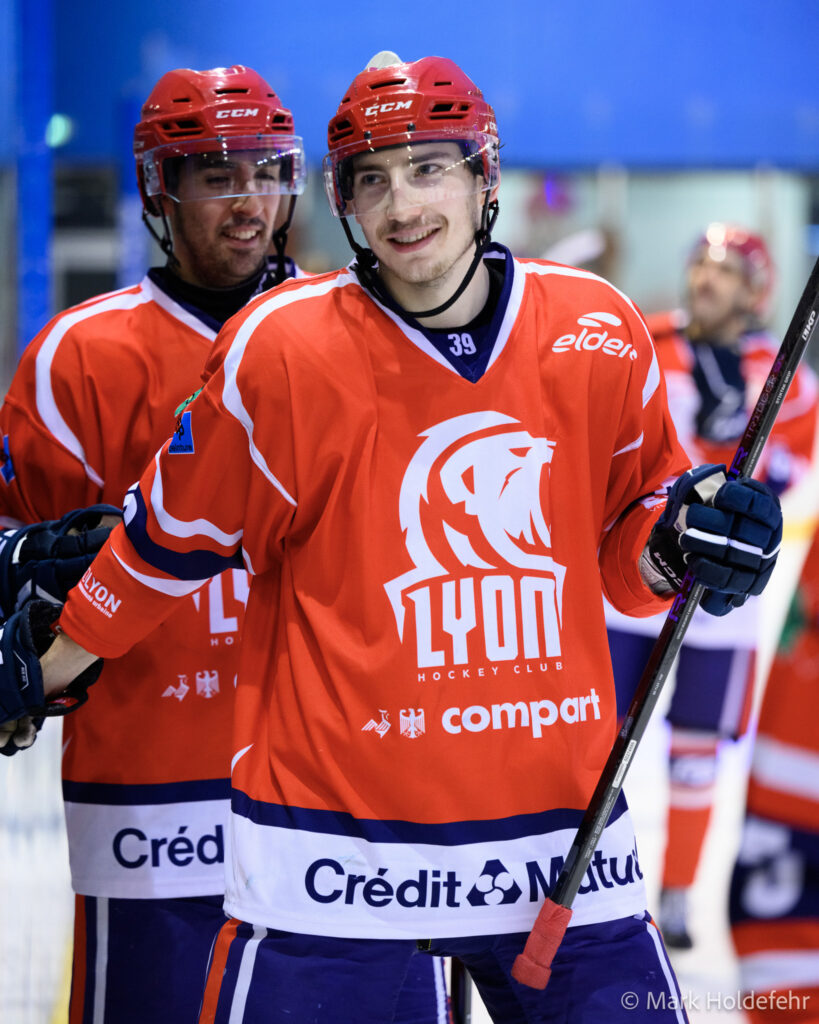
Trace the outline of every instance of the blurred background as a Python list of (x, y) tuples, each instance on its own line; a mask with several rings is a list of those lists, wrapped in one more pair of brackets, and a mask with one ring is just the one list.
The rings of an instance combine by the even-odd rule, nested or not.
[(650, 312), (676, 302), (682, 281), (682, 263), (695, 234), (711, 219), (737, 220), (766, 236), (779, 269), (779, 286), (772, 324), (783, 330), (819, 243), (819, 95), (813, 47), (819, 26), (819, 6), (812, 0), (724, 0), (719, 4), (698, 0), (682, 5), (659, 0), (583, 0), (570, 4), (548, 0), (475, 0), (466, 7), (449, 0), (417, 0), (407, 5), (367, 2), (341, 7), (325, 0), (289, 7), (247, 0), (234, 12), (211, 0), (125, 4), (60, 0), (13, 0), (0, 6), (0, 237), (6, 258), (0, 275), (0, 340), (7, 373), (17, 351), (53, 312), (93, 294), (140, 279), (150, 258), (149, 236), (141, 225), (130, 141), (140, 107), (157, 78), (170, 68), (248, 64), (267, 78), (293, 111), (311, 163), (311, 186), (297, 207), (292, 250), (307, 269), (322, 270), (348, 262), (349, 251), (324, 199), (319, 170), (326, 143), (326, 126), (348, 84), (373, 53), (390, 48), (407, 60), (434, 53), (453, 57), (479, 85), (497, 112), (505, 180), (496, 235), (517, 253), (594, 266)]
[[(291, 7), (250, 0), (234, 6), (207, 0), (123, 4), (90, 0), (9, 0), (0, 6), (0, 276), (0, 382), (4, 391), (22, 347), (53, 313), (98, 293), (140, 280), (147, 266), (162, 262), (141, 222), (130, 141), (141, 104), (158, 77), (171, 68), (247, 64), (269, 81), (292, 110), (311, 165), (308, 192), (298, 201), (289, 251), (305, 269), (320, 272), (350, 259), (339, 223), (330, 216), (319, 175), (328, 121), (352, 78), (379, 49), (394, 49), (406, 61), (434, 53), (451, 57), (479, 84), (497, 112), (502, 150), (501, 214), (494, 235), (517, 254), (588, 266), (609, 278), (649, 313), (679, 304), (686, 256), (696, 236), (710, 220), (736, 221), (763, 234), (773, 252), (778, 278), (770, 325), (783, 333), (819, 248), (819, 78), (816, 73), (817, 0), (690, 0), (684, 5), (663, 0), (563, 0), (366, 2), (340, 5), (321, 0)], [(36, 770), (21, 757), (3, 768), (0, 793), (6, 811), (0, 833), (0, 888), (3, 904), (27, 921), (32, 915), (31, 880), (46, 933), (3, 935), (0, 959), (25, 993), (6, 1002), (24, 1022), (62, 1021), (70, 905), (67, 895), (57, 770), (59, 740), (43, 738)], [(680, 962), (682, 985), (729, 991), (734, 979), (723, 919), (724, 887), (742, 803), (746, 758), (741, 747), (709, 848), (724, 867), (709, 870), (696, 905), (709, 920), (697, 959)], [(654, 857), (652, 831), (662, 821), (664, 738), (661, 723), (633, 772), (634, 799), (648, 863)], [(814, 477), (788, 504), (788, 570), (773, 597), (764, 639), (771, 648), (812, 522), (816, 490)], [(37, 801), (14, 795), (24, 774), (41, 773)], [(31, 838), (37, 830), (48, 839), (33, 852)]]

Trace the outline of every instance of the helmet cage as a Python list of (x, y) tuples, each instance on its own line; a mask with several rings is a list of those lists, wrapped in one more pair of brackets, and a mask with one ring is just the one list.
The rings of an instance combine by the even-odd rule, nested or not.
[[(294, 135), (256, 135), (243, 136), (235, 135), (192, 139), (161, 145), (138, 155), (146, 198), (164, 194), (177, 202), (217, 198), (237, 198), (241, 196), (279, 194), (300, 195), (304, 190), (306, 178), (306, 161), (302, 139)], [(213, 172), (193, 179), (193, 194), (178, 195), (178, 186), (185, 167), (203, 169)], [(252, 178), (240, 179), (236, 159), (238, 153), (255, 168)]]
[[(421, 131), (405, 131), (364, 141), (358, 140), (335, 148), (325, 156), (323, 163), (325, 189), (332, 213), (338, 217), (358, 216), (381, 207), (390, 191), (385, 182), (367, 189), (368, 194), (357, 201), (354, 192), (356, 158), (364, 154), (391, 150), (403, 161), (408, 189), (418, 197), (419, 205), (432, 203), (460, 195), (476, 194), (493, 191), (500, 181), (499, 145), (497, 135), (454, 127), (438, 127)], [(438, 154), (429, 153), (428, 145), (435, 142), (458, 146), (459, 156), (448, 163)], [(413, 159), (417, 146), (425, 147), (418, 160)], [(457, 173), (465, 167), (472, 173), (468, 179)]]

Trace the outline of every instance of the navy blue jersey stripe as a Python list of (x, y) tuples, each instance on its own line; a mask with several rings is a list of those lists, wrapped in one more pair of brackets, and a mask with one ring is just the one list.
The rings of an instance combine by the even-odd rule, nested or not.
[(143, 561), (155, 568), (180, 580), (206, 580), (230, 568), (244, 568), (240, 550), (229, 556), (224, 556), (208, 550), (199, 550), (183, 553), (172, 551), (154, 542), (147, 533), (147, 508), (140, 487), (134, 487), (130, 493), (134, 501), (134, 512), (125, 527), (128, 538)]
[(220, 778), (167, 783), (134, 785), (114, 783), (88, 783), (63, 780), (63, 797), (66, 802), (121, 806), (161, 804), (227, 799), (230, 795), (230, 778)]
[[(233, 812), (258, 824), (324, 834), (354, 837), (370, 842), (408, 844), (426, 844), (450, 846), (515, 839), (567, 829), (576, 830), (583, 816), (583, 811), (574, 809), (555, 809), (544, 812), (512, 816), (507, 818), (430, 824), (395, 820), (358, 819), (346, 812), (309, 809), (254, 801), (246, 794), (234, 788), (231, 796)], [(627, 809), (625, 798), (620, 792), (609, 822), (617, 820)]]

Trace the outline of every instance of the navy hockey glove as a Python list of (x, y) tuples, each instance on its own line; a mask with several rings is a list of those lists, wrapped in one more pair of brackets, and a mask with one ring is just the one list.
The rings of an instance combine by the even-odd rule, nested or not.
[(0, 532), (0, 616), (7, 618), (31, 598), (42, 598), (56, 604), (64, 602), (68, 592), (80, 579), (106, 540), (111, 528), (98, 525), (104, 515), (121, 516), (121, 510), (113, 506), (100, 504), (66, 513), (60, 520), (44, 522)]
[(103, 663), (100, 658), (73, 680), (63, 692), (46, 700), (39, 658), (48, 650), (55, 636), (50, 627), (59, 616), (60, 608), (47, 601), (36, 600), (25, 603), (0, 629), (0, 724), (18, 721), (27, 717), (34, 718), (66, 715), (86, 701), (88, 688), (99, 677)]
[(645, 553), (651, 568), (663, 578), (672, 590), (678, 590), (687, 569), (691, 569), (695, 579), (706, 587), (700, 605), (710, 614), (723, 615), (744, 603), (748, 596), (761, 594), (774, 568), (782, 537), (782, 516), (778, 498), (767, 486), (751, 479), (726, 480), (725, 466), (703, 465), (687, 472), (669, 489), (667, 507), (651, 532)]

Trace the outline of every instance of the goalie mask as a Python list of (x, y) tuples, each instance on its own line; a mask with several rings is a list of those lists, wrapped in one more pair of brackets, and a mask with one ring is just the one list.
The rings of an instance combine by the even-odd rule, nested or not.
[[(391, 189), (387, 177), (391, 160), (400, 170), (401, 188), (409, 203), (429, 204), (468, 194), (484, 194), (480, 226), (475, 234), (476, 256), (455, 293), (441, 307), (411, 314), (416, 318), (438, 315), (458, 299), (476, 271), (489, 240), (497, 214), (497, 202), (493, 197), (500, 178), (496, 116), (478, 88), (451, 59), (430, 57), (404, 64), (395, 54), (385, 51), (372, 59), (368, 67), (355, 78), (328, 127), (329, 151), (323, 162), (325, 187), (333, 214), (339, 217), (368, 286), (380, 297), (386, 297), (376, 275), (374, 253), (356, 242), (346, 218), (360, 218), (389, 204)], [(379, 152), (379, 169), (368, 168), (366, 154)]]

